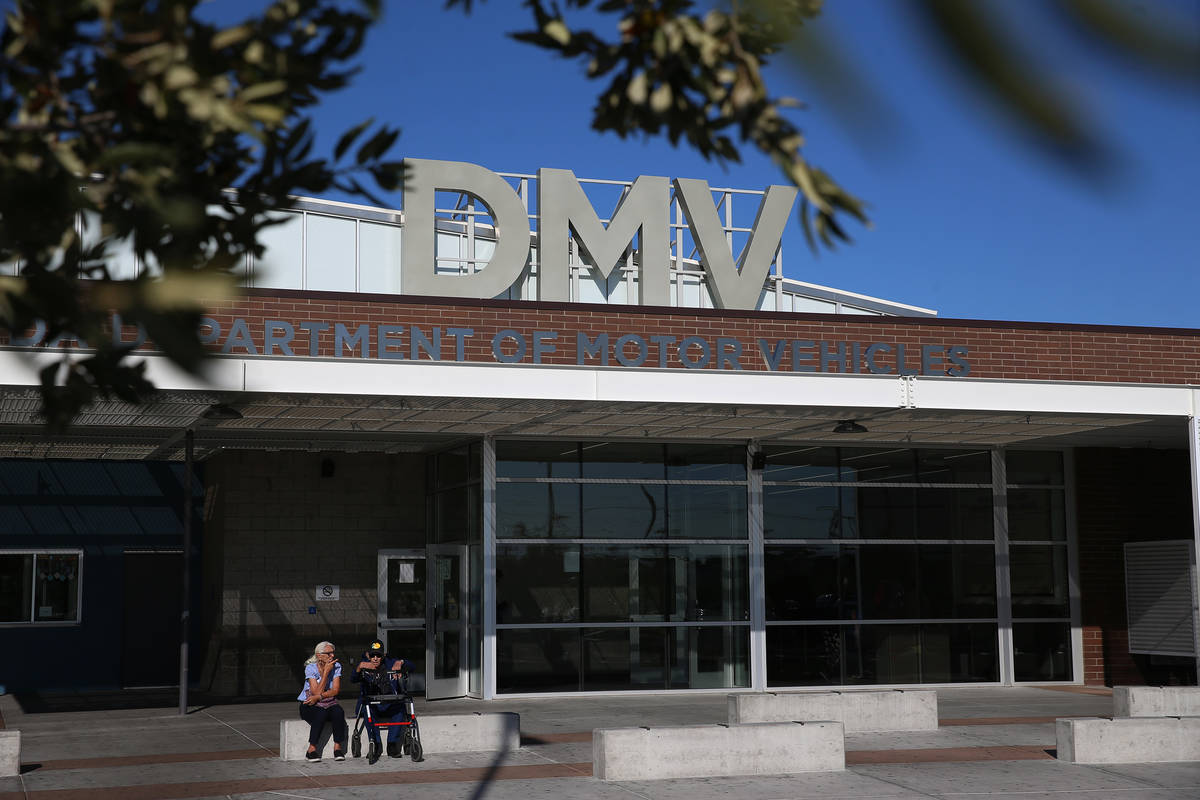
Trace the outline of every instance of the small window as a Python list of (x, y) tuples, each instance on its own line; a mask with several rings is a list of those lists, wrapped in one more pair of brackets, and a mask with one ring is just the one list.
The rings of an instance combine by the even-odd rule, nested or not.
[(26, 552), (0, 551), (0, 623), (78, 622), (81, 579), (81, 552)]

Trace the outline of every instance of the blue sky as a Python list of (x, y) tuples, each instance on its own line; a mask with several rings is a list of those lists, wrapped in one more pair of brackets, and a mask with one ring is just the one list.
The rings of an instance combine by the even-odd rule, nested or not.
[[(1195, 194), (1200, 183), (1200, 93), (1193, 87), (1159, 83), (1085, 48), (1052, 25), (1038, 27), (1034, 13), (1012, 15), (1050, 70), (1119, 145), (1123, 160), (1116, 177), (1102, 186), (1085, 181), (1030, 146), (961, 79), (905, 13), (904, 3), (873, 0), (830, 0), (816, 30), (831, 29), (891, 112), (893, 125), (873, 138), (839, 123), (824, 100), (784, 65), (771, 72), (777, 93), (796, 94), (810, 105), (796, 118), (808, 137), (805, 155), (869, 204), (874, 228), (850, 227), (855, 243), (813, 255), (795, 221), (785, 236), (785, 274), (793, 278), (936, 309), (943, 317), (1200, 328), (1200, 216)], [(599, 86), (589, 84), (579, 66), (504, 36), (527, 21), (515, 0), (479, 2), (471, 15), (444, 10), (438, 0), (385, 3), (385, 17), (370, 39), (352, 89), (326, 99), (316, 117), (326, 149), (340, 130), (369, 115), (403, 128), (396, 155), (473, 162), (497, 171), (533, 173), (539, 167), (570, 168), (580, 177), (630, 180), (640, 174), (704, 178), (714, 185), (758, 189), (784, 180), (766, 159), (746, 149), (743, 163), (722, 167), (661, 139), (623, 139), (590, 131), (590, 109)], [(1193, 36), (1200, 36), (1200, 4), (1190, 1), (1170, 3)]]

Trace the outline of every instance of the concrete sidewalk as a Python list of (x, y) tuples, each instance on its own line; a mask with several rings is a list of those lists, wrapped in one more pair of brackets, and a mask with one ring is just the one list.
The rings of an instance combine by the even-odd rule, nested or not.
[(82, 796), (91, 800), (144, 800), (172, 798), (377, 798), (416, 794), (422, 798), (493, 798), (497, 800), (544, 798), (695, 800), (736, 796), (742, 800), (865, 798), (1099, 798), (1103, 800), (1159, 800), (1200, 797), (1200, 763), (1082, 766), (1055, 761), (1054, 717), (1105, 716), (1112, 714), (1112, 699), (1106, 691), (1075, 688), (939, 688), (939, 729), (929, 732), (848, 734), (845, 772), (781, 776), (605, 783), (591, 777), (591, 731), (596, 728), (725, 722), (726, 694), (656, 695), (479, 701), (418, 701), (418, 716), (467, 711), (514, 711), (521, 715), (522, 747), (514, 752), (430, 756), (422, 763), (385, 758), (372, 767), (364, 760), (283, 763), (277, 756), (279, 720), (297, 716), (294, 702), (198, 707), (182, 718), (174, 709), (25, 713), (12, 696), (0, 696), (0, 709), (6, 728), (22, 730), (22, 776), (0, 779), (0, 800), (47, 800)]

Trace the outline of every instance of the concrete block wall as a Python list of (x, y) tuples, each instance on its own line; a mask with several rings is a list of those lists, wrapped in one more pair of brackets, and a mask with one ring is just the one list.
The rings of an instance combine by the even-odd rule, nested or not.
[[(302, 677), (302, 663), (319, 640), (333, 641), (346, 662), (377, 634), (377, 557), (379, 549), (425, 546), (425, 456), (419, 455), (354, 454), (232, 451), (215, 456), (207, 465), (206, 480), (212, 496), (206, 526), (205, 579), (208, 650), (201, 688), (215, 696), (273, 696), (299, 693)], [(316, 601), (317, 584), (338, 584), (338, 601)], [(322, 461), (331, 461), (333, 475), (323, 476)]]

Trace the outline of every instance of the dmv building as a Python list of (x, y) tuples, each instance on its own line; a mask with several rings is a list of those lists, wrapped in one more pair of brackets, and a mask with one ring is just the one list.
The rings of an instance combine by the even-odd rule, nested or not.
[[(160, 393), (145, 405), (98, 402), (63, 436), (44, 438), (35, 419), (39, 360), (87, 343), (47, 339), (36, 327), (0, 348), (0, 637), (22, 652), (105, 652), (85, 674), (37, 662), (0, 677), (9, 692), (165, 687), (177, 682), (183, 569), (189, 570), (191, 687), (214, 697), (294, 695), (304, 657), (323, 638), (352, 653), (376, 636), (418, 665), (429, 698), (859, 686), (1194, 683), (1200, 653), (1195, 555), (1200, 526), (1200, 330), (945, 319), (928, 309), (784, 278), (780, 238), (794, 211), (795, 189), (727, 190), (696, 180), (581, 181), (566, 169), (502, 175), (468, 163), (411, 160), (403, 212), (306, 199), (267, 232), (267, 256), (245, 261), (245, 293), (211, 305), (200, 332), (214, 354), (203, 380), (177, 371), (136, 330), (114, 318), (111, 335), (136, 344)], [(114, 254), (114, 272), (131, 278), (145, 268), (130, 254)]]

